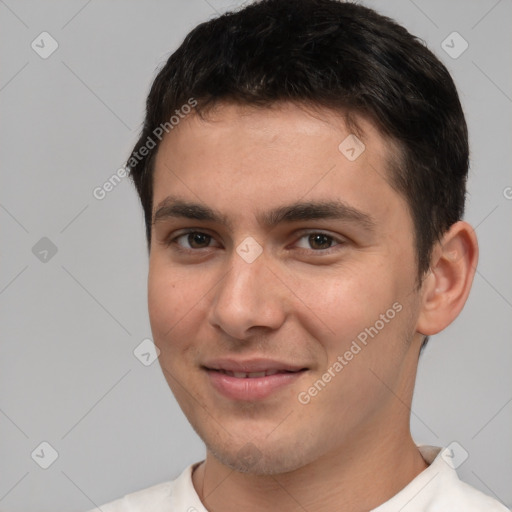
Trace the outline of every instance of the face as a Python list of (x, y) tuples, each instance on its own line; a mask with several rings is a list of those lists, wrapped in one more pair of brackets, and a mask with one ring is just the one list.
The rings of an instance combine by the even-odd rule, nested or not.
[(148, 285), (149, 319), (164, 375), (186, 416), (215, 459), (230, 467), (262, 474), (291, 471), (372, 436), (408, 423), (408, 412), (396, 397), (411, 393), (421, 338), (415, 329), (419, 310), (412, 222), (405, 200), (387, 182), (391, 146), (367, 120), (358, 119), (365, 147), (362, 153), (340, 116), (328, 110), (309, 111), (291, 103), (262, 109), (223, 104), (203, 120), (190, 114), (163, 140), (155, 161), (152, 239)]

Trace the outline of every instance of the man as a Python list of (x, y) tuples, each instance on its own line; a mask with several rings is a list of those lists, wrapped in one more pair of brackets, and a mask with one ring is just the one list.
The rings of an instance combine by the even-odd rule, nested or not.
[(331, 0), (266, 0), (197, 26), (160, 71), (149, 94), (143, 132), (127, 163), (142, 203), (146, 222), (149, 259), (148, 295), (150, 320), (162, 370), (180, 406), (206, 446), (206, 459), (187, 468), (178, 478), (132, 494), (102, 507), (102, 512), (141, 511), (212, 512), (285, 510), (330, 511), (502, 511), (505, 507), (459, 480), (449, 461), (453, 454), (434, 447), (416, 446), (410, 434), (410, 409), (418, 359), (428, 337), (444, 329), (458, 316), (468, 298), (479, 254), (475, 231), (462, 219), (468, 166), (467, 129), (455, 86), (443, 64), (401, 26), (363, 6)]

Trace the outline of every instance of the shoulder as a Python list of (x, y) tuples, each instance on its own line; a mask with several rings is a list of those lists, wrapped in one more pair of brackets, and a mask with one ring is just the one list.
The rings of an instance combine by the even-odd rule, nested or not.
[(430, 492), (425, 493), (425, 511), (434, 512), (441, 510), (449, 510), (453, 512), (508, 512), (508, 509), (497, 500), (489, 496), (460, 479), (452, 462), (453, 450), (448, 448), (442, 449), (431, 447), (422, 447), (422, 454), (427, 455), (427, 460), (434, 458), (428, 469), (423, 472), (431, 479)]
[[(173, 481), (168, 481), (126, 495), (123, 497), (102, 505), (99, 507), (89, 510), (88, 512), (137, 512), (147, 510), (152, 510), (152, 512), (168, 511), (168, 505), (171, 498)], [(162, 508), (157, 508), (162, 505)]]
[(448, 507), (453, 511), (470, 512), (510, 512), (508, 508), (495, 499), (487, 495), (468, 484), (458, 479), (457, 485), (451, 486), (448, 492), (444, 494), (444, 505)]
[(418, 446), (419, 450), (428, 466), (402, 490), (388, 501), (375, 509), (371, 512), (394, 512), (398, 510), (405, 512), (511, 512), (497, 500), (487, 495), (461, 480), (458, 476), (452, 461), (453, 451), (444, 450), (438, 447), (424, 446)]
[(197, 512), (207, 512), (203, 506), (193, 486), (192, 479), (192, 473), (194, 469), (200, 463), (196, 463), (187, 467), (183, 471), (175, 480), (163, 482), (153, 486), (128, 494), (121, 498), (90, 510), (87, 512), (168, 512), (173, 511), (177, 512), (193, 510)]
[[(507, 512), (508, 510), (501, 502), (477, 489), (460, 479), (454, 466), (451, 457), (453, 457), (453, 450), (446, 448), (439, 452), (429, 469), (434, 470), (437, 477), (437, 492), (432, 495), (432, 502), (454, 512)], [(431, 510), (438, 510), (435, 506)]]

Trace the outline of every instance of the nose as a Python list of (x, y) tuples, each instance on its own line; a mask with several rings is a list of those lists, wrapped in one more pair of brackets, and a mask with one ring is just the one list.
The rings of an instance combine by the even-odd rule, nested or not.
[(247, 339), (254, 335), (255, 331), (266, 330), (278, 330), (285, 320), (287, 304), (284, 285), (276, 276), (276, 270), (271, 270), (264, 253), (250, 263), (242, 258), (234, 251), (230, 261), (230, 267), (215, 289), (213, 300), (209, 315), (210, 324), (223, 330), (228, 336), (241, 340)]

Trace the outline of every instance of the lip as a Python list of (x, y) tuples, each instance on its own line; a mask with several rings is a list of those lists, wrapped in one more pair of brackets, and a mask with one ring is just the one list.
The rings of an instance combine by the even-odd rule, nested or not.
[[(217, 359), (206, 363), (203, 368), (207, 373), (212, 387), (223, 396), (233, 400), (250, 401), (262, 400), (290, 385), (303, 376), (308, 369), (302, 366), (274, 360), (264, 359), (238, 360), (232, 359)], [(235, 377), (224, 372), (251, 373), (267, 372), (272, 372), (272, 375), (253, 377)]]
[(248, 373), (259, 372), (268, 370), (287, 371), (291, 371), (292, 372), (301, 370), (305, 368), (303, 365), (296, 365), (281, 361), (263, 358), (246, 359), (242, 360), (230, 358), (223, 358), (221, 359), (215, 359), (206, 362), (202, 365), (208, 369), (229, 371), (232, 372), (243, 372)]

